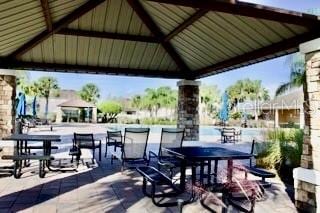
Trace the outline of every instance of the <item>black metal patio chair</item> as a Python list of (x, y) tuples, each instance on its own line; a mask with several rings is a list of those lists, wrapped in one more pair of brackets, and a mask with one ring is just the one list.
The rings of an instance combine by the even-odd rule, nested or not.
[(221, 139), (222, 143), (226, 143), (228, 142), (235, 143), (236, 139), (236, 132), (235, 128), (223, 128), (221, 131)]
[(107, 154), (108, 146), (114, 146), (114, 152), (116, 152), (117, 147), (122, 148), (123, 144), (123, 139), (122, 132), (120, 131), (107, 131), (106, 144), (105, 158), (106, 156), (107, 158)]
[[(264, 187), (266, 188), (271, 186), (271, 183), (266, 181), (265, 179), (268, 178), (274, 178), (276, 175), (273, 173), (265, 169), (256, 167), (252, 163), (252, 158), (250, 158), (249, 166), (245, 166), (245, 177), (247, 180), (247, 174), (250, 173), (253, 175), (261, 178), (260, 184)], [(250, 153), (254, 155), (255, 149), (255, 140), (252, 141), (251, 149)]]
[[(183, 192), (180, 189), (175, 186), (171, 178), (170, 178), (160, 171), (153, 167), (149, 166), (141, 166), (143, 167), (138, 167), (136, 168), (143, 178), (143, 183), (142, 188), (143, 194), (152, 199), (153, 204), (159, 207), (166, 207), (177, 206), (180, 200), (182, 206), (183, 205), (190, 203), (193, 199), (193, 195), (194, 194), (190, 193), (190, 197), (188, 199), (177, 199), (177, 196), (181, 194)], [(161, 190), (160, 187), (164, 187), (165, 186), (170, 188), (166, 190)], [(151, 186), (151, 188), (148, 193), (147, 186), (149, 183)], [(169, 200), (165, 200), (165, 198), (171, 199)]]
[[(121, 154), (120, 158), (122, 162), (121, 170), (122, 172), (126, 163), (129, 165), (129, 168), (133, 167), (133, 165), (139, 165), (144, 164), (144, 165), (148, 163), (148, 161), (146, 153), (147, 144), (150, 130), (149, 128), (125, 128), (124, 139), (123, 145), (121, 150)], [(113, 161), (114, 157), (118, 157), (116, 153), (113, 153), (111, 157), (111, 164), (113, 164)]]
[(162, 167), (163, 168), (168, 169), (170, 172), (170, 177), (172, 178), (173, 173), (173, 169), (179, 167), (181, 161), (178, 159), (169, 154), (164, 151), (163, 152), (163, 148), (171, 148), (182, 147), (183, 143), (185, 129), (175, 128), (162, 128), (161, 135), (160, 144), (159, 149), (157, 155), (154, 151), (149, 151), (149, 161), (153, 163), (153, 159), (156, 159), (157, 166), (160, 171)]
[(73, 147), (76, 149), (78, 149), (77, 156), (78, 154), (77, 158), (79, 159), (81, 154), (81, 149), (91, 149), (93, 154), (92, 161), (92, 163), (94, 163), (95, 155), (95, 150), (98, 149), (99, 149), (99, 161), (101, 161), (101, 140), (95, 140), (93, 134), (84, 134), (74, 133), (74, 137), (73, 142), (74, 143)]

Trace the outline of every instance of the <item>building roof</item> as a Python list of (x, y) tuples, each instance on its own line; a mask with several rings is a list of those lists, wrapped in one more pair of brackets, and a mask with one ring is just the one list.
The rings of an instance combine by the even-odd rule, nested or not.
[(273, 100), (267, 101), (260, 104), (260, 109), (271, 109), (269, 108), (278, 109), (301, 109), (299, 108), (303, 107), (304, 97), (302, 88), (301, 88), (294, 90), (283, 95), (275, 97)]
[(73, 99), (62, 103), (57, 106), (61, 107), (65, 107), (82, 108), (92, 108), (97, 107), (94, 104), (84, 101), (80, 99)]
[(320, 23), (319, 17), (307, 14), (233, 0), (101, 0), (13, 0), (15, 1), (0, 1), (0, 68), (56, 71), (61, 72), (78, 72), (100, 74), (128, 75), (152, 77), (195, 79), (215, 74), (266, 60), (291, 53), (296, 52), (299, 44), (320, 37), (319, 27)]

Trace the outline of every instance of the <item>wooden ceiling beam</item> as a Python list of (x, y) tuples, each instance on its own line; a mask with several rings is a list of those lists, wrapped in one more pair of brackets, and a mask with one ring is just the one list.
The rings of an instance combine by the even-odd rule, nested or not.
[(91, 31), (74, 29), (70, 29), (64, 28), (57, 32), (56, 34), (66, 35), (77, 36), (87, 37), (94, 38), (113, 39), (119, 40), (130, 41), (148, 42), (151, 43), (160, 43), (160, 40), (156, 38), (151, 36), (134, 35), (115, 33), (105, 32)]
[(179, 25), (173, 30), (168, 34), (166, 36), (164, 39), (165, 43), (166, 42), (170, 40), (175, 36), (181, 32), (189, 26), (191, 25), (196, 21), (206, 14), (209, 10), (207, 9), (200, 9), (197, 11), (187, 19), (181, 24)]
[(206, 9), (213, 11), (222, 12), (231, 14), (263, 19), (291, 24), (299, 25), (307, 27), (312, 28), (320, 23), (318, 16), (292, 11), (266, 6), (251, 3), (236, 1), (207, 0), (147, 0), (155, 2), (170, 4), (178, 6), (183, 6), (195, 8)]
[(247, 61), (247, 65), (257, 63), (269, 59), (268, 56), (274, 56), (270, 58), (273, 58), (278, 56), (274, 53), (278, 53), (295, 49), (295, 51), (291, 51), (287, 54), (298, 51), (299, 44), (312, 40), (320, 36), (320, 30), (313, 30), (313, 31), (299, 35), (294, 37), (271, 45), (266, 47), (261, 48), (245, 54), (226, 60), (199, 70), (195, 71), (195, 78), (200, 78), (204, 77), (218, 73), (222, 70), (226, 71), (234, 68), (234, 67), (238, 68), (244, 66)]
[(90, 0), (60, 20), (52, 25), (52, 29), (51, 31), (47, 30), (43, 31), (28, 42), (23, 45), (8, 56), (11, 58), (18, 58), (22, 56), (25, 53), (48, 38), (53, 34), (66, 27), (75, 20), (77, 19), (94, 8), (106, 0)]
[(52, 31), (52, 20), (50, 11), (49, 4), (48, 0), (40, 0), (41, 2), (42, 11), (44, 16), (45, 21), (47, 28), (48, 31)]
[[(127, 0), (127, 1), (139, 17), (148, 28), (153, 34), (154, 36), (160, 40), (164, 40), (165, 36), (161, 30), (153, 20), (151, 17), (145, 10), (141, 4), (138, 0)], [(170, 42), (162, 42), (161, 44), (167, 52), (175, 62), (181, 71), (189, 72), (191, 70), (190, 69), (176, 51), (174, 47), (172, 46)]]
[(183, 78), (181, 71), (164, 71), (160, 70), (138, 69), (127, 68), (111, 67), (101, 67), (82, 65), (71, 65), (65, 64), (47, 63), (29, 62), (25, 62), (14, 60), (8, 60), (5, 58), (0, 58), (0, 67), (7, 69), (21, 69), (41, 71), (60, 72), (76, 73), (93, 74), (117, 75), (133, 76), (148, 77), (156, 78), (179, 79)]

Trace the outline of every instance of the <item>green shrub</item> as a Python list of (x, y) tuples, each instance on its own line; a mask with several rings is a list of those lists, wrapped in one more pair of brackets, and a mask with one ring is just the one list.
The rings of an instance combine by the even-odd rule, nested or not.
[(176, 120), (171, 120), (167, 118), (144, 118), (143, 120), (142, 118), (141, 124), (148, 125), (174, 125), (176, 124)]
[(266, 132), (266, 141), (268, 142), (262, 143), (258, 143), (256, 147), (257, 157), (257, 164), (262, 167), (273, 169), (276, 169), (278, 172), (284, 166), (294, 168), (300, 166), (300, 160), (302, 152), (303, 136), (303, 131), (299, 129), (279, 129), (275, 130), (270, 130)]
[(233, 112), (230, 117), (231, 117), (231, 118), (236, 120), (241, 118), (242, 117), (242, 113), (240, 112)]
[(300, 166), (300, 160), (302, 152), (303, 136), (303, 131), (299, 129), (276, 129), (278, 130), (267, 131), (265, 136), (267, 141), (263, 143), (258, 143), (256, 147), (257, 159), (256, 163), (259, 167), (263, 167), (269, 169), (275, 169), (283, 181), (288, 184), (293, 184), (293, 168)]

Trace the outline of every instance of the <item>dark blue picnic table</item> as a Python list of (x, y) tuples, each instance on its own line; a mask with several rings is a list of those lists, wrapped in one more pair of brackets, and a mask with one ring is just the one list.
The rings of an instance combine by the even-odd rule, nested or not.
[[(176, 157), (181, 159), (181, 168), (180, 166), (181, 171), (180, 184), (181, 190), (185, 190), (186, 178), (186, 165), (191, 163), (195, 165), (198, 163), (202, 163), (206, 161), (208, 162), (208, 174), (212, 173), (211, 172), (211, 161), (226, 160), (228, 161), (227, 171), (227, 175), (228, 181), (232, 181), (233, 164), (233, 160), (240, 160), (249, 159), (254, 156), (249, 153), (242, 152), (224, 148), (218, 147), (208, 147), (195, 146), (191, 147), (163, 148), (163, 150)], [(196, 174), (195, 167), (192, 167), (192, 181), (194, 184)], [(217, 169), (216, 167), (217, 163), (215, 163), (215, 169), (214, 173), (217, 174)]]
[[(15, 144), (14, 156), (5, 156), (9, 159), (13, 159), (15, 162), (14, 174), (15, 178), (19, 178), (21, 175), (21, 170), (23, 166), (22, 162), (25, 162), (24, 166), (27, 166), (25, 161), (31, 159), (36, 160), (37, 158), (40, 162), (39, 167), (39, 175), (42, 179), (45, 175), (45, 171), (44, 170), (46, 166), (50, 171), (58, 171), (51, 168), (51, 156), (52, 142), (60, 142), (61, 140), (59, 135), (40, 135), (18, 134), (14, 134), (2, 139), (4, 140), (13, 141), (17, 142)], [(28, 142), (42, 142), (43, 155), (37, 156), (30, 155), (27, 151)]]

